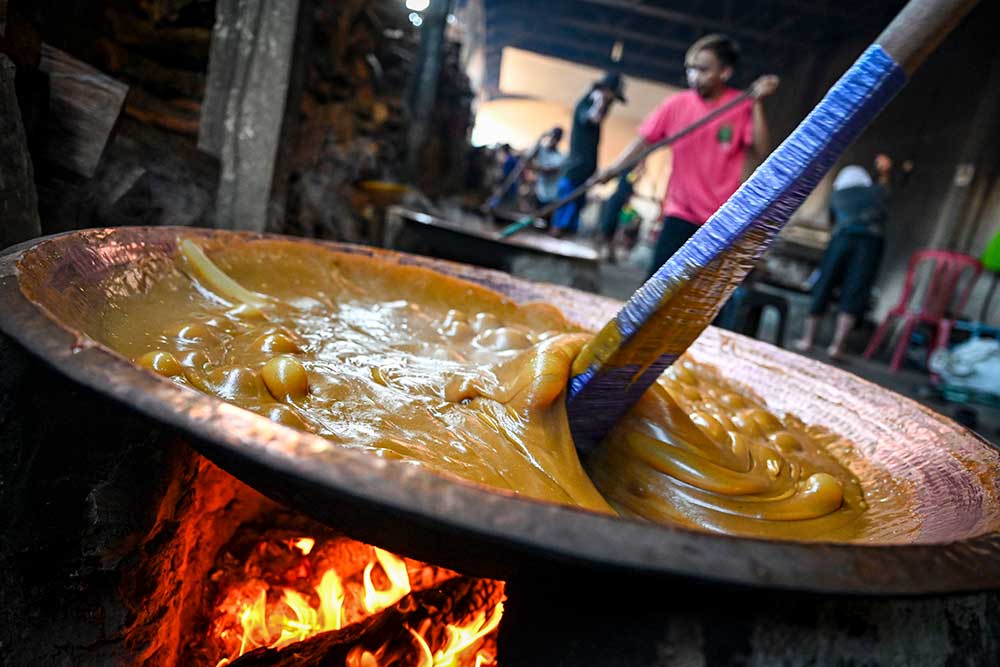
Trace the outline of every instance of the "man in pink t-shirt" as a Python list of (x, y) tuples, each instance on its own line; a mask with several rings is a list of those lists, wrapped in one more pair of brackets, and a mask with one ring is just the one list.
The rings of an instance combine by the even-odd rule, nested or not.
[[(752, 86), (753, 100), (748, 100), (673, 144), (673, 167), (663, 208), (663, 224), (657, 241), (650, 272), (654, 272), (735, 192), (741, 181), (746, 153), (751, 150), (761, 157), (768, 151), (769, 139), (761, 99), (773, 93), (778, 85), (778, 77), (771, 75), (759, 78)], [(739, 95), (739, 91), (727, 86), (739, 61), (739, 49), (732, 40), (722, 35), (709, 35), (696, 41), (687, 52), (686, 65), (687, 80), (691, 89), (669, 97), (645, 119), (639, 130), (639, 136), (609, 169), (593, 178), (598, 182), (608, 181), (606, 176), (648, 146), (683, 129)]]

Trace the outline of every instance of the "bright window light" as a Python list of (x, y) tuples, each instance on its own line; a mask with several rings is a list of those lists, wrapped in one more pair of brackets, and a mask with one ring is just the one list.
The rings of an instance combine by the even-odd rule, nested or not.
[(406, 0), (406, 8), (412, 11), (416, 12), (420, 12), (426, 10), (429, 6), (431, 0)]

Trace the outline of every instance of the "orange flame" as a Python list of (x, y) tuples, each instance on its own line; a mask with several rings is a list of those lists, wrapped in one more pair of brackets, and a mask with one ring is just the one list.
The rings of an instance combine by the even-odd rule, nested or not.
[(320, 599), (319, 617), (321, 626), (325, 630), (340, 629), (343, 625), (343, 609), (345, 601), (345, 593), (340, 578), (334, 570), (330, 569), (325, 572), (319, 585), (316, 589)]
[(240, 615), (241, 624), (243, 631), (239, 656), (243, 654), (250, 648), (270, 644), (270, 638), (266, 620), (266, 589), (263, 589), (252, 605), (246, 606)]
[[(230, 646), (230, 655), (219, 661), (215, 667), (222, 667), (248, 652), (261, 647), (280, 649), (322, 632), (343, 628), (350, 620), (346, 611), (347, 592), (343, 581), (334, 568), (328, 568), (314, 589), (319, 603), (314, 607), (309, 598), (298, 590), (285, 587), (272, 589), (261, 579), (249, 581), (230, 594), (232, 602), (222, 604), (220, 611), (233, 621), (218, 632), (218, 637)], [(461, 656), (476, 648), (475, 667), (496, 665), (492, 647), (483, 644), (482, 640), (499, 626), (504, 604), (498, 603), (488, 617), (485, 610), (480, 611), (467, 623), (458, 625), (450, 624), (445, 627), (447, 642), (435, 652), (421, 633), (407, 627), (419, 652), (418, 667), (459, 667)], [(394, 605), (412, 590), (405, 560), (381, 549), (374, 548), (375, 559), (364, 567), (362, 581), (363, 591), (352, 588), (352, 622), (358, 611), (353, 605), (360, 604), (367, 616)], [(373, 653), (357, 645), (347, 656), (346, 667), (378, 667), (395, 658), (385, 655), (391, 649), (389, 643)], [(304, 536), (284, 543), (302, 554), (302, 572), (308, 572), (308, 557), (316, 541)], [(383, 590), (377, 589), (372, 576), (378, 563), (389, 585)], [(267, 600), (271, 590), (271, 605)]]
[(365, 610), (371, 614), (393, 605), (410, 592), (411, 588), (405, 561), (390, 553), (375, 547), (376, 557), (378, 561), (390, 582), (390, 587), (383, 591), (376, 590), (371, 578), (374, 563), (369, 563), (365, 568), (363, 577), (364, 587), (364, 597), (363, 602)]
[(428, 644), (421, 634), (408, 627), (407, 629), (416, 642), (421, 654), (421, 659), (417, 667), (433, 667), (434, 663), (434, 657)]
[[(215, 667), (223, 667), (239, 656), (260, 647), (280, 649), (322, 632), (341, 629), (345, 623), (345, 606), (346, 596), (343, 582), (334, 568), (325, 570), (315, 590), (320, 604), (314, 608), (309, 599), (294, 588), (281, 588), (280, 602), (268, 606), (268, 585), (257, 582), (247, 585), (245, 593), (239, 592), (245, 601), (238, 604), (235, 612), (240, 628), (239, 648), (234, 654), (219, 661)], [(364, 572), (364, 595), (362, 603), (369, 614), (390, 606), (410, 592), (410, 584), (405, 561), (385, 551), (375, 549), (376, 559), (383, 569), (390, 583), (389, 588), (383, 591), (376, 590), (371, 578), (375, 562), (369, 563)], [(287, 542), (289, 546), (308, 556), (316, 542), (311, 537)], [(227, 630), (218, 635), (225, 640), (232, 636)], [(369, 664), (362, 660), (361, 665)]]
[[(488, 620), (486, 620), (485, 612), (481, 611), (466, 625), (447, 625), (448, 644), (432, 654), (430, 647), (422, 635), (411, 628), (407, 628), (414, 639), (420, 652), (420, 661), (417, 667), (459, 667), (462, 655), (498, 627), (503, 611), (503, 602), (497, 604)], [(476, 655), (475, 667), (495, 664), (495, 656), (481, 649)], [(376, 661), (373, 667), (379, 667)]]
[(387, 647), (383, 647), (375, 653), (371, 653), (360, 646), (356, 646), (349, 651), (345, 661), (345, 667), (379, 667), (381, 658)]
[(309, 555), (315, 543), (315, 539), (307, 537), (302, 537), (292, 543), (294, 547), (300, 550), (303, 555)]
[[(467, 624), (459, 626), (449, 624), (446, 629), (448, 637), (448, 643), (434, 654), (433, 661), (428, 667), (458, 667), (461, 655), (498, 627), (503, 613), (503, 603), (499, 602), (487, 621), (485, 611), (481, 611)], [(476, 666), (493, 663), (495, 658), (487, 655), (482, 651), (476, 654)]]

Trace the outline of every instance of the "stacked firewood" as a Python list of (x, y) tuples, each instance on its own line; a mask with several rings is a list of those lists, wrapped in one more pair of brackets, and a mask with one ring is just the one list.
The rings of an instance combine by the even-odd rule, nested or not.
[[(316, 3), (306, 87), (303, 97), (299, 135), (292, 161), (289, 216), (285, 231), (307, 236), (352, 241), (369, 239), (365, 215), (376, 202), (359, 184), (365, 181), (402, 182), (406, 160), (407, 110), (411, 76), (418, 59), (420, 33), (408, 20), (403, 4), (397, 0), (346, 0), (335, 3)], [(468, 81), (458, 62), (459, 45), (450, 42), (441, 72), (432, 139), (426, 150), (423, 173), (433, 176), (416, 184), (433, 196), (461, 186), (462, 162), (471, 123), (471, 94)]]
[[(205, 92), (217, 0), (11, 0), (5, 18), (7, 38), (0, 36), (0, 49), (18, 65), (17, 95), (34, 170), (43, 233), (92, 226), (128, 224), (214, 225), (219, 159), (198, 150), (201, 110)], [(305, 85), (294, 146), (287, 168), (289, 182), (285, 221), (275, 231), (347, 241), (372, 241), (372, 215), (387, 203), (376, 199), (364, 181), (406, 182), (408, 112), (414, 68), (419, 65), (420, 35), (401, 0), (302, 0), (313, 14), (305, 58)], [(429, 138), (413, 185), (431, 197), (462, 190), (471, 120), (471, 90), (459, 62), (459, 44), (446, 43)], [(70, 135), (58, 127), (67, 125), (79, 140), (70, 152), (58, 138)], [(66, 72), (71, 74), (74, 85), (59, 92), (51, 84)], [(63, 112), (68, 107), (81, 112), (73, 119)], [(93, 127), (99, 132), (78, 132)]]
[(203, 96), (215, 0), (79, 0), (71, 4), (60, 0), (11, 0), (7, 17), (9, 39), (0, 39), (0, 50), (17, 64), (17, 94), (32, 164), (42, 233), (49, 233), (85, 227), (130, 224), (212, 225), (219, 168), (217, 159), (195, 148), (200, 102)]
[(214, 0), (134, 0), (130, 3), (108, 3), (104, 10), (103, 36), (95, 42), (97, 67), (131, 86), (131, 91), (124, 110), (125, 114), (148, 124), (195, 140), (198, 133), (200, 105), (204, 93), (212, 24), (214, 19)]
[(124, 109), (126, 115), (160, 128), (193, 138), (197, 136), (199, 108), (203, 96), (216, 0), (74, 0), (10, 0), (11, 11), (19, 22), (19, 33), (32, 32), (42, 41), (101, 71), (129, 88), (130, 94)]

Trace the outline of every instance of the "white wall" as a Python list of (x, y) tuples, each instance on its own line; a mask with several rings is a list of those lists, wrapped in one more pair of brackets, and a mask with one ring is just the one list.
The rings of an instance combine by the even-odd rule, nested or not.
[[(514, 48), (504, 48), (502, 56), (500, 87), (503, 94), (514, 96), (481, 103), (477, 113), (472, 143), (483, 145), (506, 142), (518, 149), (530, 148), (541, 134), (557, 124), (565, 129), (562, 150), (568, 146), (572, 110), (580, 98), (604, 72), (596, 69)], [(632, 141), (643, 118), (667, 97), (678, 92), (676, 88), (645, 80), (626, 78), (625, 91), (629, 103), (615, 105), (604, 124), (599, 155), (599, 167), (607, 166)], [(652, 156), (647, 163), (647, 176), (639, 185), (639, 193), (655, 196), (663, 196), (671, 162), (668, 149)]]

